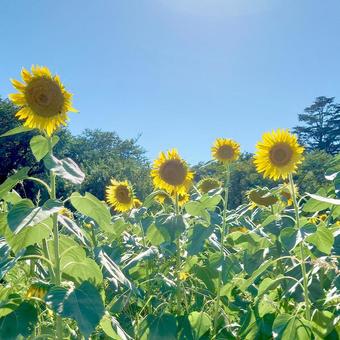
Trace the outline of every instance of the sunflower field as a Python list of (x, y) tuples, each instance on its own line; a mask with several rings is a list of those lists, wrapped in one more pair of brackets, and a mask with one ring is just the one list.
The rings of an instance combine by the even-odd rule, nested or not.
[[(301, 192), (294, 182), (294, 175), (304, 158), (304, 149), (293, 134), (284, 129), (264, 133), (256, 148), (254, 162), (258, 173), (277, 182), (274, 187), (255, 187), (247, 193), (247, 203), (234, 209), (228, 209), (229, 191), (234, 163), (240, 156), (240, 144), (228, 138), (217, 138), (211, 149), (212, 161), (221, 165), (223, 181), (210, 176), (195, 182), (195, 174), (176, 149), (159, 153), (150, 173), (155, 190), (142, 201), (134, 194), (134, 183), (107, 178), (106, 201), (100, 200), (88, 192), (79, 192), (79, 186), (86, 178), (81, 169), (71, 158), (59, 159), (52, 153), (59, 140), (55, 133), (61, 125), (66, 125), (69, 111), (74, 111), (71, 94), (66, 90), (59, 77), (52, 74), (47, 67), (33, 66), (31, 70), (22, 69), (22, 81), (12, 80), (12, 84), (18, 92), (10, 95), (10, 100), (19, 107), (15, 117), (23, 124), (1, 135), (1, 143), (6, 143), (6, 136), (35, 131), (29, 146), (37, 162), (43, 163), (49, 182), (35, 176), (26, 167), (18, 169), (0, 185), (0, 339), (132, 339), (151, 340), (191, 339), (339, 339), (340, 329), (339, 257), (340, 251), (340, 156), (335, 156), (329, 164), (324, 164), (324, 172), (328, 185), (312, 193)], [(15, 188), (24, 181), (32, 181), (39, 189), (39, 194), (32, 200), (21, 196)], [(70, 197), (57, 197), (56, 184), (62, 180), (74, 187)]]

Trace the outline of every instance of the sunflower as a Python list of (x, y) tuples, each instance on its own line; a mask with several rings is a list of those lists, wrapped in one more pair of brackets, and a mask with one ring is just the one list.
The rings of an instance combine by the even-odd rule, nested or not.
[(11, 80), (13, 85), (19, 92), (14, 94), (9, 95), (10, 100), (15, 104), (21, 107), (15, 116), (24, 121), (23, 125), (30, 128), (37, 128), (44, 131), (49, 136), (61, 125), (65, 125), (68, 119), (67, 112), (71, 111), (78, 112), (72, 106), (72, 94), (67, 91), (57, 75), (53, 76), (47, 67), (39, 66), (32, 66), (31, 73), (23, 67), (21, 74), (23, 81)]
[(67, 208), (63, 207), (58, 211), (59, 215), (62, 215), (70, 219), (74, 219), (73, 213)]
[(236, 142), (231, 139), (228, 139), (218, 138), (214, 143), (211, 149), (213, 158), (223, 163), (229, 163), (238, 159), (240, 154), (240, 145)]
[(137, 208), (141, 208), (143, 204), (138, 198), (134, 198), (133, 202), (134, 208), (139, 209)]
[(251, 190), (247, 193), (249, 200), (258, 206), (263, 206), (267, 207), (271, 206), (277, 202), (278, 198), (274, 195), (266, 188), (257, 188)]
[[(182, 206), (187, 203), (190, 199), (190, 195), (187, 193), (183, 193), (185, 194), (179, 194), (178, 197), (178, 205), (181, 206)], [(174, 202), (176, 198), (174, 196)]]
[(154, 197), (154, 200), (159, 203), (162, 204), (166, 203), (168, 201), (171, 203), (170, 197), (168, 196), (169, 195), (163, 192), (161, 192), (157, 193)]
[(203, 194), (207, 193), (211, 190), (221, 188), (222, 184), (220, 181), (212, 177), (208, 177), (201, 179), (197, 186), (198, 186), (199, 191)]
[(44, 282), (40, 281), (39, 281), (31, 284), (26, 293), (26, 297), (29, 298), (33, 297), (41, 299), (44, 299), (45, 295), (47, 294), (48, 290), (50, 287), (50, 285)]
[(286, 179), (288, 175), (295, 172), (298, 165), (302, 162), (303, 158), (302, 154), (305, 149), (298, 144), (297, 137), (294, 135), (290, 134), (288, 130), (278, 129), (278, 130), (268, 133), (263, 134), (262, 141), (257, 144), (257, 151), (254, 158), (254, 162), (259, 173), (263, 173), (263, 176), (276, 180), (281, 179)]
[(134, 196), (133, 189), (130, 184), (126, 181), (119, 182), (114, 179), (111, 179), (111, 185), (107, 186), (106, 191), (106, 196), (107, 202), (119, 212), (124, 212), (129, 210), (134, 207)]
[(179, 155), (177, 150), (174, 149), (167, 152), (167, 154), (161, 152), (158, 159), (154, 160), (153, 168), (151, 171), (151, 175), (155, 187), (166, 191), (170, 194), (177, 192), (177, 194), (185, 194), (191, 185), (194, 173), (190, 171), (187, 164)]

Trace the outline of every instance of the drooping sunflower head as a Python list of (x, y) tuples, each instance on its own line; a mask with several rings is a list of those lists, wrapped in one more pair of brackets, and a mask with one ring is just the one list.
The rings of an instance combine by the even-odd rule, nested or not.
[(154, 196), (154, 200), (160, 204), (171, 203), (171, 200), (169, 196), (164, 192), (160, 192), (158, 193)]
[(20, 92), (9, 95), (10, 100), (15, 104), (20, 106), (20, 110), (15, 114), (17, 118), (24, 121), (23, 126), (44, 130), (49, 137), (60, 125), (65, 125), (68, 119), (67, 112), (71, 111), (76, 112), (72, 105), (72, 94), (67, 91), (57, 75), (53, 76), (47, 67), (39, 66), (32, 66), (31, 72), (23, 68), (21, 74), (23, 82), (12, 80), (12, 85)]
[[(190, 198), (190, 195), (187, 193), (183, 193), (185, 194), (179, 194), (178, 197), (178, 205), (181, 207), (188, 202), (189, 202)], [(175, 202), (175, 198), (174, 196), (174, 200)]]
[(248, 197), (251, 202), (258, 206), (263, 206), (268, 207), (274, 204), (278, 201), (278, 198), (274, 195), (266, 188), (255, 188), (257, 189), (253, 189), (248, 192)]
[(211, 177), (207, 177), (200, 180), (197, 186), (198, 186), (199, 191), (203, 194), (207, 193), (211, 190), (221, 188), (222, 184), (220, 181), (215, 178)]
[(268, 133), (263, 134), (262, 140), (256, 146), (257, 150), (253, 160), (255, 164), (258, 172), (263, 174), (263, 176), (274, 180), (285, 179), (292, 173), (296, 171), (297, 167), (302, 161), (304, 148), (298, 144), (297, 137), (294, 135), (290, 134), (288, 130), (278, 129), (278, 130)]
[(119, 182), (114, 179), (111, 179), (111, 185), (108, 185), (106, 189), (106, 197), (107, 201), (116, 211), (120, 212), (124, 212), (129, 210), (134, 207), (134, 195), (132, 186), (127, 181), (123, 181)]
[(65, 207), (63, 207), (59, 210), (58, 214), (59, 212), (59, 215), (62, 215), (70, 219), (74, 219), (74, 217), (72, 211)]
[(231, 139), (228, 139), (218, 138), (214, 143), (211, 149), (212, 155), (213, 158), (223, 163), (229, 163), (234, 161), (238, 159), (240, 155), (240, 145), (236, 142)]
[(138, 198), (134, 198), (133, 205), (134, 203), (134, 208), (139, 209), (137, 208), (141, 208), (143, 204)]
[(151, 171), (151, 175), (155, 187), (167, 191), (170, 195), (172, 192), (176, 192), (179, 194), (185, 194), (191, 185), (193, 179), (194, 173), (190, 171), (188, 166), (186, 162), (180, 157), (176, 149), (174, 149), (167, 152), (167, 154), (162, 152), (160, 153), (159, 158), (154, 161), (153, 168)]
[(28, 289), (26, 293), (26, 297), (29, 298), (33, 297), (34, 298), (44, 299), (44, 298), (50, 287), (50, 285), (42, 281), (36, 281), (38, 282), (33, 282)]

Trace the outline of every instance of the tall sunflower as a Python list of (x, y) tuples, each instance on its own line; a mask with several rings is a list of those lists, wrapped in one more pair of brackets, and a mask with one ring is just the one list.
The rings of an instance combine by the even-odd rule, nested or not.
[(256, 146), (257, 150), (253, 160), (255, 164), (258, 172), (263, 174), (263, 176), (275, 180), (282, 179), (286, 179), (288, 175), (295, 172), (298, 166), (303, 160), (303, 155), (304, 148), (298, 144), (297, 137), (294, 135), (290, 134), (288, 130), (279, 129), (270, 133), (264, 133), (261, 141)]
[(240, 145), (232, 139), (228, 139), (218, 138), (214, 143), (211, 149), (212, 155), (213, 158), (223, 163), (229, 163), (238, 159), (240, 155)]
[(135, 200), (132, 186), (127, 181), (123, 181), (119, 182), (114, 179), (111, 179), (111, 185), (108, 185), (106, 189), (106, 200), (113, 208), (119, 212), (124, 212), (134, 208)]
[(188, 166), (186, 162), (180, 157), (176, 149), (172, 149), (165, 154), (164, 152), (160, 152), (159, 158), (154, 161), (153, 168), (151, 171), (151, 175), (155, 187), (167, 191), (170, 195), (174, 192), (184, 195), (187, 191), (191, 185), (193, 179), (194, 173), (190, 171)]
[(39, 66), (32, 66), (31, 73), (23, 67), (21, 74), (24, 83), (17, 80), (11, 80), (13, 85), (19, 92), (14, 94), (9, 95), (10, 100), (15, 104), (21, 107), (16, 114), (17, 119), (24, 120), (23, 126), (33, 128), (37, 128), (44, 131), (49, 136), (61, 125), (65, 125), (68, 118), (67, 111), (78, 112), (72, 106), (72, 94), (67, 91), (57, 75), (53, 76), (47, 67)]

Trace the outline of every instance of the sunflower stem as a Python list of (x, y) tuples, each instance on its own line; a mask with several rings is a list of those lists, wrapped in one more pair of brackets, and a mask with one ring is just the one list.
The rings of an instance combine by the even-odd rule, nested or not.
[[(180, 280), (181, 257), (180, 240), (180, 236), (178, 236), (176, 240), (176, 267), (177, 288), (177, 310), (178, 316), (181, 312), (181, 310), (182, 294)], [(175, 212), (177, 218), (179, 216), (179, 214), (178, 193), (176, 191), (175, 198)]]
[[(58, 286), (61, 284), (60, 258), (59, 249), (59, 242), (58, 219), (58, 213), (54, 213), (52, 216), (53, 226), (53, 235), (54, 257), (55, 261), (54, 266), (54, 284)], [(51, 169), (50, 174), (50, 199), (56, 199), (56, 176), (55, 174)], [(63, 339), (62, 320), (60, 316), (56, 314), (56, 335), (58, 340)], [(49, 141), (49, 153), (52, 157), (53, 153), (53, 148), (52, 139), (50, 136)]]
[[(224, 255), (224, 241), (225, 237), (229, 232), (229, 228), (226, 223), (226, 219), (228, 202), (229, 193), (230, 171), (230, 166), (228, 162), (225, 171), (226, 179), (225, 177), (224, 200), (223, 215), (221, 235), (220, 246), (220, 253), (221, 263), (223, 263)], [(217, 294), (215, 304), (213, 323), (213, 335), (212, 339), (215, 339), (217, 334), (219, 308), (221, 296), (220, 297), (222, 282), (222, 267), (219, 271), (219, 275), (217, 289)]]
[[(146, 292), (148, 297), (150, 297), (150, 291), (151, 293), (150, 286), (150, 263), (148, 259), (147, 258), (146, 265), (146, 279), (147, 277), (146, 286)], [(139, 222), (140, 228), (141, 229), (143, 246), (143, 247), (145, 251), (146, 247), (145, 233), (141, 222)], [(151, 314), (152, 312), (152, 305), (148, 303), (147, 307), (148, 309), (148, 313)]]
[[(303, 245), (303, 242), (300, 243), (301, 263), (300, 261), (303, 278), (304, 300), (305, 298), (305, 316), (307, 320), (311, 320), (310, 307), (310, 303), (308, 293), (308, 279), (306, 271), (305, 260)], [(299, 209), (296, 196), (294, 183), (292, 174), (290, 172), (289, 177), (289, 181), (291, 190), (291, 194), (295, 211), (296, 223), (297, 228), (300, 229), (299, 210)]]

